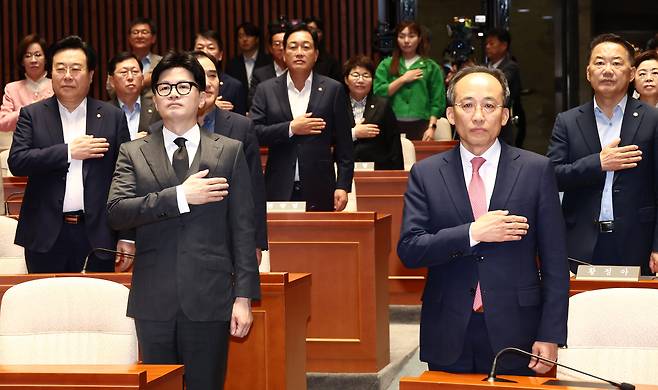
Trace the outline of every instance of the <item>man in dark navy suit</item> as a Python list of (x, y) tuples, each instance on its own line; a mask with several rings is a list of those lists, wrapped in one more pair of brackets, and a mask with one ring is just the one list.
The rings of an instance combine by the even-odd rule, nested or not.
[[(308, 211), (342, 211), (347, 203), (347, 194), (351, 189), (354, 165), (353, 148), (347, 109), (347, 98), (342, 85), (334, 80), (313, 72), (313, 67), (318, 57), (317, 38), (305, 25), (301, 24), (287, 31), (284, 37), (285, 56), (288, 71), (280, 76), (261, 83), (256, 90), (250, 114), (254, 122), (260, 144), (269, 147), (265, 176), (267, 199), (273, 201), (305, 201)], [(335, 162), (337, 175), (333, 172)]]
[[(433, 156), (415, 164), (411, 171), (407, 188), (398, 254), (407, 267), (429, 267), (421, 316), (421, 360), (426, 361), (430, 370), (489, 373), (495, 354), (506, 347), (515, 347), (552, 359), (557, 359), (557, 345), (565, 344), (568, 298), (568, 271), (564, 228), (554, 171), (547, 158), (509, 146), (497, 138), (510, 115), (505, 103), (510, 96), (506, 81), (500, 70), (478, 66), (463, 69), (452, 79), (448, 89), (447, 118), (460, 134), (460, 144), (452, 150)], [(537, 360), (514, 355), (505, 355), (499, 366), (499, 372), (521, 375), (547, 372), (551, 366)]]
[[(29, 177), (21, 210), (15, 240), (16, 244), (24, 247), (28, 271), (34, 273), (81, 272), (86, 257), (92, 248), (105, 248), (134, 253), (134, 244), (122, 241), (117, 244), (117, 235), (109, 228), (105, 205), (120, 145), (130, 139), (126, 118), (118, 107), (87, 97), (96, 64), (96, 55), (91, 47), (76, 36), (69, 36), (53, 45), (51, 58), (54, 96), (23, 108), (20, 113), (8, 160), (11, 171), (16, 175)], [(105, 258), (100, 252), (89, 256), (87, 270), (109, 272), (114, 270), (113, 257)]]
[[(628, 96), (628, 88), (634, 77), (633, 47), (621, 37), (611, 34), (604, 34), (592, 40), (587, 76), (594, 91), (594, 98), (585, 104), (558, 115), (554, 127), (548, 154), (555, 167), (559, 187), (564, 193), (562, 205), (568, 233), (568, 253), (570, 257), (597, 264), (641, 266), (644, 275), (658, 272), (658, 219), (656, 215), (658, 203), (657, 177), (658, 167), (658, 110)], [(572, 270), (576, 270), (578, 264), (572, 264)]]

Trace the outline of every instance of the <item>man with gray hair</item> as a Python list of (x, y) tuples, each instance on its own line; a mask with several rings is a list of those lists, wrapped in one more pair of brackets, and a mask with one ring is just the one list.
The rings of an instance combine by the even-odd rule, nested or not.
[[(449, 84), (447, 117), (460, 136), (460, 144), (451, 150), (431, 157), (415, 164), (409, 174), (398, 253), (404, 264), (411, 268), (428, 267), (428, 277), (424, 292), (421, 319), (421, 360), (426, 361), (430, 370), (470, 373), (488, 373), (496, 353), (507, 347), (516, 347), (554, 360), (557, 356), (557, 345), (565, 344), (568, 297), (568, 273), (564, 227), (554, 172), (548, 158), (506, 144), (498, 140), (501, 128), (509, 120), (509, 110), (505, 105), (510, 93), (506, 81), (500, 70), (477, 66), (460, 70)], [(505, 355), (499, 362), (499, 372), (518, 375), (532, 375), (547, 372), (552, 365), (514, 355)]]

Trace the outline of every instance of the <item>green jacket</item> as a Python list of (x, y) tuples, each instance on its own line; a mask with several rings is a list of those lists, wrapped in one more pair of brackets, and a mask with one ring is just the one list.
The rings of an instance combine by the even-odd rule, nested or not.
[(412, 64), (411, 68), (406, 68), (404, 60), (400, 59), (400, 75), (393, 75), (389, 73), (392, 57), (388, 57), (381, 61), (376, 70), (373, 89), (375, 95), (387, 97), (389, 84), (410, 69), (423, 69), (423, 78), (403, 85), (393, 96), (389, 97), (394, 112), (397, 118), (416, 118), (429, 119), (432, 115), (438, 118), (444, 116), (446, 104), (446, 97), (442, 71), (437, 63), (431, 59), (422, 57)]

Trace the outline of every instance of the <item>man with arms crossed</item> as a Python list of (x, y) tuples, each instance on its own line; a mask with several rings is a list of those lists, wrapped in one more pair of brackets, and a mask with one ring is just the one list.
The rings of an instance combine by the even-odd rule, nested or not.
[[(410, 268), (429, 267), (421, 316), (421, 360), (426, 361), (430, 370), (488, 373), (497, 352), (507, 347), (515, 347), (555, 360), (558, 345), (565, 344), (568, 298), (568, 273), (564, 227), (554, 172), (548, 158), (509, 146), (497, 138), (509, 118), (509, 111), (505, 104), (510, 97), (504, 74), (498, 70), (477, 66), (461, 69), (449, 84), (447, 118), (460, 135), (460, 144), (452, 150), (433, 156), (415, 164), (411, 171), (407, 190), (398, 253), (404, 264)], [(500, 359), (499, 371), (507, 374), (530, 375), (547, 372), (551, 366), (535, 359), (509, 354)]]
[[(562, 207), (566, 223), (568, 254), (572, 258), (596, 264), (641, 266), (643, 275), (658, 272), (658, 219), (656, 215), (658, 204), (658, 138), (658, 110), (628, 96), (628, 88), (634, 77), (633, 48), (627, 41), (613, 34), (602, 34), (591, 42), (587, 77), (594, 91), (594, 98), (585, 104), (558, 115), (547, 154), (555, 168), (559, 189), (564, 192)], [(575, 273), (578, 264), (574, 262), (570, 265)]]
[(205, 78), (203, 68), (191, 54), (174, 52), (166, 55), (153, 71), (154, 102), (163, 120), (163, 126), (147, 136), (122, 146), (107, 203), (110, 223), (117, 230), (136, 229), (136, 254), (127, 314), (135, 319), (138, 341), (144, 364), (185, 364), (185, 381), (188, 390), (223, 388), (229, 335), (245, 337), (252, 322), (250, 300), (259, 298), (259, 278), (254, 240), (253, 209), (249, 173), (240, 142), (201, 130), (197, 124), (197, 111), (204, 100)]

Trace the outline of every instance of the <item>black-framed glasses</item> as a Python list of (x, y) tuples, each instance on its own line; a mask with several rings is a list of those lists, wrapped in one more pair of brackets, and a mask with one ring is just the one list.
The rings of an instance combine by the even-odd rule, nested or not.
[(162, 97), (166, 97), (170, 95), (173, 89), (176, 89), (177, 93), (181, 96), (188, 95), (191, 91), (192, 87), (200, 88), (197, 83), (190, 81), (181, 81), (174, 84), (164, 82), (156, 84), (156, 93)]

